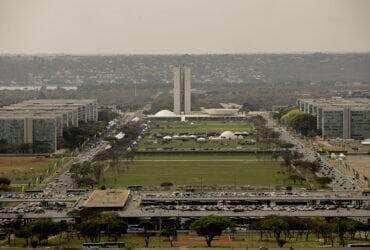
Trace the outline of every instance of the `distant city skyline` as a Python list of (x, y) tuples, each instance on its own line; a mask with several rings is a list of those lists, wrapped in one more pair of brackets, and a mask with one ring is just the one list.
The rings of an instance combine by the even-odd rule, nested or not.
[(0, 0), (0, 53), (52, 54), (197, 54), (216, 53), (220, 54), (233, 53), (298, 53), (325, 52), (333, 53), (370, 52), (370, 1), (364, 0), (229, 0), (115, 0), (108, 1), (91, 0)]

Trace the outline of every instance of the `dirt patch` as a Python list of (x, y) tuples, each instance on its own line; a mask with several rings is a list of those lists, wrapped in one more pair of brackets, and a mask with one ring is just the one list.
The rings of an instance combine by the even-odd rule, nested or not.
[(10, 178), (12, 181), (12, 183), (28, 183), (29, 180), (35, 178), (41, 174), (48, 170), (48, 168), (52, 165), (55, 160), (53, 159), (41, 157), (0, 157), (0, 176), (4, 176)]
[(347, 155), (346, 161), (356, 170), (361, 174), (367, 177), (368, 178), (370, 178), (370, 155), (349, 155), (348, 157)]

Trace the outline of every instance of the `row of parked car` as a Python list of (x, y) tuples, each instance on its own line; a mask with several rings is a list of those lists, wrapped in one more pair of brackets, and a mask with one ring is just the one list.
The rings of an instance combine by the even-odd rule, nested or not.
[(216, 205), (155, 205), (145, 206), (143, 209), (146, 211), (154, 211), (159, 209), (164, 210), (194, 211), (231, 211), (235, 212), (254, 211), (258, 210), (263, 211), (287, 211), (291, 212), (300, 211), (329, 210), (335, 210), (340, 208), (355, 209), (359, 209), (362, 207), (358, 205), (344, 204), (342, 205), (276, 205), (272, 206), (266, 205), (232, 205), (219, 203)]

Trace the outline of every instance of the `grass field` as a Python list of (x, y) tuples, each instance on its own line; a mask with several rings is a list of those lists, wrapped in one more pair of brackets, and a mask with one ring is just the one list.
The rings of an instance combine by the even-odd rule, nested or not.
[(237, 186), (247, 186), (247, 185), (260, 187), (293, 185), (284, 172), (285, 167), (281, 166), (280, 162), (273, 161), (267, 156), (244, 155), (237, 156), (233, 155), (200, 155), (192, 154), (185, 156), (177, 156), (169, 154), (167, 155), (156, 155), (139, 157), (128, 169), (118, 174), (115, 169), (109, 169), (104, 174), (102, 183), (108, 187), (126, 187), (130, 185), (142, 185), (146, 187), (159, 187), (162, 182), (171, 182), (176, 185), (207, 186), (215, 187), (236, 185)]
[(153, 153), (147, 154), (149, 153), (138, 154), (136, 158), (138, 160), (150, 160), (154, 161), (161, 160), (182, 160), (186, 161), (197, 160), (206, 160), (210, 161), (219, 160), (248, 160), (259, 161), (261, 160), (272, 161), (271, 155), (267, 154), (237, 153), (233, 152), (227, 153), (215, 153), (209, 152), (201, 154), (202, 153)]
[(164, 142), (159, 140), (154, 144), (150, 139), (146, 138), (139, 144), (139, 150), (148, 149), (154, 149), (158, 148), (174, 150), (185, 149), (190, 149), (197, 150), (195, 149), (210, 150), (217, 150), (240, 149), (251, 149), (262, 148), (262, 144), (254, 145), (242, 144), (241, 141), (235, 140), (213, 141), (198, 142), (194, 140), (183, 141), (181, 140), (173, 140), (170, 142)]
[(10, 178), (13, 184), (26, 184), (31, 183), (35, 181), (37, 177), (44, 176), (53, 169), (56, 168), (59, 163), (58, 160), (53, 159), (49, 158), (39, 157), (0, 157), (0, 176), (2, 176)]
[[(152, 124), (150, 130), (140, 142), (139, 147), (139, 151), (152, 150), (166, 150), (177, 151), (185, 149), (186, 150), (228, 150), (232, 149), (237, 150), (252, 150), (266, 148), (268, 145), (256, 144), (250, 144), (246, 142), (251, 139), (255, 140), (254, 130), (253, 125), (245, 121), (244, 122), (238, 121), (231, 122), (209, 121), (204, 121), (200, 122), (189, 123), (177, 122), (159, 122)], [(210, 135), (217, 136), (225, 131), (240, 132), (247, 132), (252, 134), (238, 140), (209, 140), (207, 139)], [(163, 140), (162, 137), (166, 135), (183, 135), (181, 134), (194, 135), (206, 138), (207, 140), (199, 143), (196, 139), (183, 139)]]
[[(108, 187), (126, 187), (132, 185), (141, 185), (149, 189), (158, 189), (163, 182), (172, 182), (176, 187), (183, 186), (206, 187), (212, 189), (216, 189), (225, 187), (232, 188), (251, 186), (256, 187), (268, 187), (303, 186), (304, 184), (296, 184), (289, 178), (290, 174), (286, 173), (286, 167), (281, 165), (281, 162), (272, 159), (271, 154), (260, 154), (242, 153), (240, 149), (252, 149), (252, 151), (259, 149), (267, 149), (262, 145), (257, 144), (253, 145), (246, 144), (255, 138), (253, 125), (245, 121), (229, 122), (209, 121), (191, 123), (171, 122), (159, 122), (151, 124), (149, 131), (139, 143), (139, 152), (133, 163), (127, 167), (123, 161), (119, 171), (117, 168), (108, 168), (99, 184)], [(161, 138), (166, 135), (180, 135), (185, 134), (206, 137), (210, 135), (217, 136), (222, 132), (228, 130), (234, 132), (247, 132), (251, 133), (242, 139), (231, 140), (198, 142), (194, 139), (165, 141)], [(220, 151), (215, 154), (212, 150)], [(143, 149), (150, 149), (149, 153)], [(203, 152), (196, 152), (201, 148)], [(192, 153), (180, 152), (184, 151)]]
[(234, 122), (230, 121), (225, 122), (213, 121), (203, 121), (201, 122), (186, 123), (180, 122), (162, 122), (155, 124), (158, 126), (152, 126), (151, 133), (162, 133), (162, 132), (178, 134), (181, 133), (220, 133), (229, 130), (235, 132), (237, 131), (242, 132), (240, 131), (250, 132), (254, 130), (253, 126), (247, 122), (235, 121)]

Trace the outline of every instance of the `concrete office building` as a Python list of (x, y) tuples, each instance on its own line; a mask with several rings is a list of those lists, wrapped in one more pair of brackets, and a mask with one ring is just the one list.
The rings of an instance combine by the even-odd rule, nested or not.
[(174, 70), (174, 90), (173, 88), (174, 96), (174, 112), (176, 115), (183, 114), (187, 115), (191, 113), (191, 72), (189, 67), (175, 67)]
[(345, 99), (343, 98), (333, 98), (329, 99), (301, 99), (296, 102), (301, 111), (314, 115), (317, 119), (317, 129), (321, 130), (323, 138), (332, 139), (338, 138), (347, 139), (354, 139), (361, 140), (370, 138), (370, 99), (362, 98)]
[(62, 131), (61, 116), (50, 114), (37, 115), (29, 114), (13, 114), (15, 115), (7, 114), (0, 114), (0, 139), (6, 140), (7, 143), (15, 145), (26, 144), (30, 144), (39, 147), (39, 153), (51, 153), (56, 151), (61, 141)]
[(40, 100), (30, 100), (26, 101), (16, 104), (10, 105), (16, 107), (26, 107), (49, 108), (59, 109), (68, 108), (76, 108), (78, 115), (78, 120), (86, 122), (89, 121), (98, 121), (98, 107), (97, 100), (93, 99), (83, 99), (79, 100), (63, 99), (42, 99)]
[(17, 113), (19, 114), (31, 112), (33, 114), (60, 114), (62, 117), (63, 127), (67, 128), (70, 127), (78, 127), (78, 109), (76, 108), (60, 108), (56, 109), (53, 107), (45, 107), (31, 106), (33, 107), (27, 106), (9, 106), (0, 109), (0, 114), (5, 113), (11, 113), (15, 114)]
[(45, 153), (52, 153), (59, 149), (61, 144), (64, 129), (71, 127), (78, 127), (80, 122), (98, 121), (98, 115), (97, 100), (75, 100), (63, 99), (53, 100), (43, 99), (41, 100), (30, 100), (0, 108), (0, 138), (13, 145), (27, 144), (31, 144), (35, 147), (39, 147), (39, 151)]

